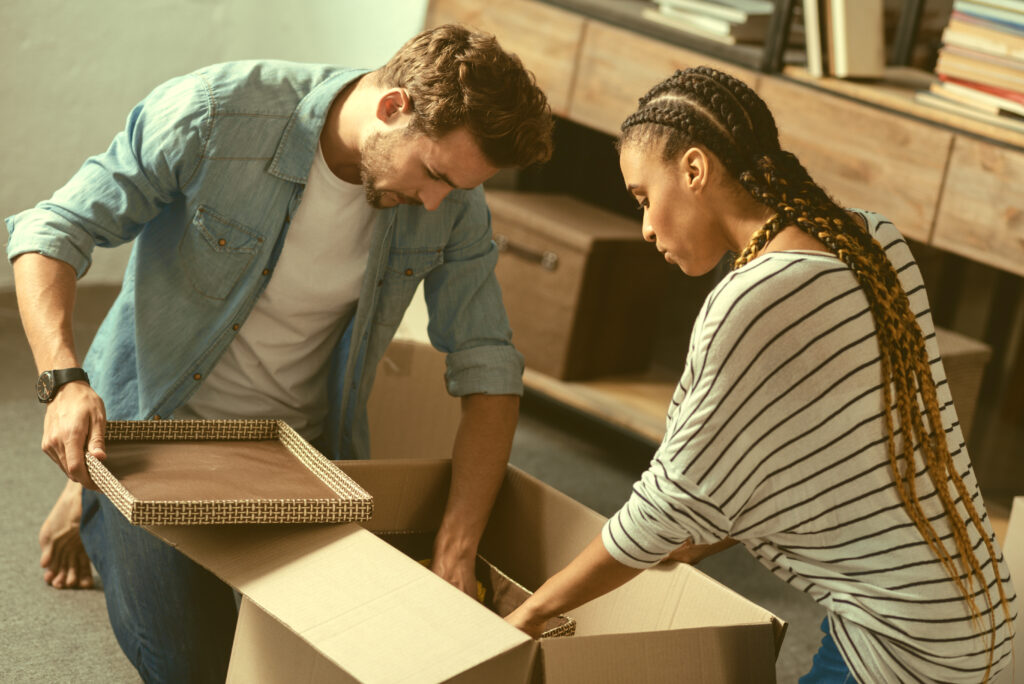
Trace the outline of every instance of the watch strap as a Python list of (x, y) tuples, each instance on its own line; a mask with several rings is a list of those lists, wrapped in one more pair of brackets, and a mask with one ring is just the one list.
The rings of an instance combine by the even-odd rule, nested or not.
[(68, 383), (81, 380), (88, 383), (89, 379), (85, 370), (79, 367), (74, 368), (58, 369), (52, 371), (54, 383), (53, 387), (54, 393), (61, 386)]

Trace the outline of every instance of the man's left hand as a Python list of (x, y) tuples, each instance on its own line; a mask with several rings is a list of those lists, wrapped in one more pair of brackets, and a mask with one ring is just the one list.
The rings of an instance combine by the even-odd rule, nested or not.
[(451, 553), (446, 554), (442, 552), (434, 555), (430, 568), (433, 572), (473, 598), (477, 598), (477, 583), (475, 573), (475, 553), (465, 557)]

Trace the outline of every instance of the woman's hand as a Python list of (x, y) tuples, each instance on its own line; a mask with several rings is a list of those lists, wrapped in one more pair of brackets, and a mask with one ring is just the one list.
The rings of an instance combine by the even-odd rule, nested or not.
[(538, 638), (544, 630), (544, 625), (547, 621), (546, 617), (542, 615), (538, 615), (533, 611), (532, 600), (528, 599), (511, 613), (504, 618), (509, 623), (527, 634), (533, 638)]

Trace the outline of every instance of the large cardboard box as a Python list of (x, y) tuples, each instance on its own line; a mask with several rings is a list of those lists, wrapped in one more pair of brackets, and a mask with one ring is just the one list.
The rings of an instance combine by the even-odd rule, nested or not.
[[(623, 587), (569, 613), (577, 622), (576, 636), (534, 641), (379, 538), (376, 534), (435, 530), (441, 518), (452, 471), (449, 459), (338, 462), (340, 467), (376, 498), (375, 518), (363, 524), (214, 528), (152, 528), (155, 532), (239, 590), (244, 597), (229, 674), (231, 682), (618, 682), (774, 682), (774, 662), (786, 627), (777, 617), (688, 566), (674, 565), (651, 569)], [(510, 467), (480, 548), (480, 554), (531, 591), (570, 560), (598, 533), (605, 518), (523, 472)]]
[(651, 245), (643, 242), (639, 217), (631, 220), (564, 195), (487, 190), (487, 200), (491, 213), (494, 238), (501, 252), (496, 269), (513, 334), (513, 343), (524, 354), (527, 366), (558, 379), (580, 380), (603, 375), (643, 370), (648, 366), (662, 303), (659, 295), (674, 272)]

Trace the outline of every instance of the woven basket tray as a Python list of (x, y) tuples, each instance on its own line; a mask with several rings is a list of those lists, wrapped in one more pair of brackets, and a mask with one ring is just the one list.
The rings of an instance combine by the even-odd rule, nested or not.
[(347, 522), (368, 520), (373, 514), (373, 498), (281, 420), (166, 420), (162, 421), (108, 421), (105, 435), (107, 458), (102, 462), (87, 453), (86, 460), (91, 478), (133, 525), (184, 525), (278, 523)]

